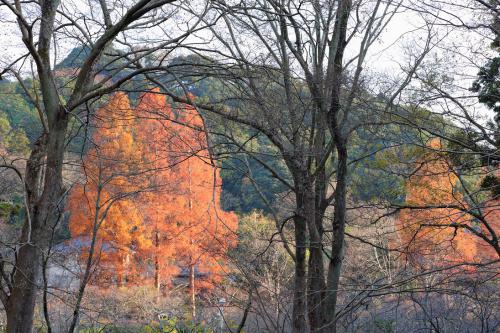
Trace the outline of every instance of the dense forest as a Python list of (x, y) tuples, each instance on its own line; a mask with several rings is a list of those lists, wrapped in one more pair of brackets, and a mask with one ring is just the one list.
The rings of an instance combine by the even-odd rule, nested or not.
[(500, 328), (499, 269), (500, 257), (500, 3), (496, 0), (433, 1), (379, 0), (279, 1), (204, 1), (160, 0), (118, 1), (36, 1), (0, 0), (0, 43), (6, 51), (0, 57), (0, 333), (186, 332), (290, 332), (294, 333), (359, 332), (497, 332)]

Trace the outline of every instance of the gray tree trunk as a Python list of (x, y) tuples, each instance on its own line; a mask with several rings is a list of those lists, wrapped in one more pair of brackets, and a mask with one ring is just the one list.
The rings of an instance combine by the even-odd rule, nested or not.
[(346, 217), (347, 174), (347, 149), (341, 145), (338, 149), (338, 159), (337, 180), (335, 198), (335, 211), (332, 226), (333, 230), (332, 243), (332, 252), (328, 270), (326, 293), (323, 309), (323, 332), (336, 332), (336, 321), (335, 319), (338, 293), (344, 250), (344, 236)]
[(296, 259), (295, 266), (294, 289), (293, 309), (292, 318), (292, 333), (303, 333), (307, 331), (306, 304), (306, 291), (307, 287), (306, 268), (306, 250), (307, 246), (306, 239), (306, 222), (302, 217), (298, 216), (294, 218), (295, 226), (295, 239), (296, 243), (295, 250), (295, 255)]
[[(67, 129), (68, 118), (63, 108), (58, 106), (50, 125), (50, 133), (47, 137), (43, 136), (38, 140), (26, 165), (26, 183), (29, 206), (28, 216), (23, 228), (21, 243), (16, 260), (16, 265), (12, 283), (12, 291), (9, 297), (6, 311), (7, 317), (7, 333), (31, 333), (32, 329), (35, 303), (41, 277), (42, 251), (47, 248), (51, 237), (51, 230), (54, 225), (58, 210), (63, 209), (60, 207), (62, 191), (62, 170), (65, 138)], [(42, 163), (46, 154), (45, 172), (41, 181)]]

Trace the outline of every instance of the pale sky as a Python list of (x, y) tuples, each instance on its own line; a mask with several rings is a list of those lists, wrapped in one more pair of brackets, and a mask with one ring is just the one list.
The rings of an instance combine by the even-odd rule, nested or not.
[[(488, 42), (479, 34), (474, 31), (461, 31), (439, 26), (440, 20), (448, 19), (457, 22), (457, 17), (467, 22), (475, 20), (467, 10), (457, 11), (457, 7), (445, 7), (434, 11), (439, 20), (430, 15), (424, 15), (408, 10), (403, 10), (404, 5), (416, 5), (423, 6), (426, 1), (419, 1), (412, 4), (412, 0), (405, 0), (400, 10), (384, 30), (381, 36), (371, 48), (363, 66), (365, 72), (390, 77), (396, 81), (404, 77), (401, 66), (407, 66), (412, 53), (417, 53), (424, 43), (427, 33), (424, 29), (429, 22), (436, 24), (432, 28), (437, 45), (429, 55), (429, 62), (434, 61), (440, 63), (447, 73), (456, 80), (461, 86), (468, 87), (477, 73), (477, 65), (483, 65), (486, 59), (481, 57), (482, 53), (491, 54), (488, 48)], [(20, 34), (13, 16), (6, 7), (0, 7), (0, 46), (2, 51), (0, 55), (0, 71), (10, 61), (18, 57), (26, 51), (22, 42), (19, 38)], [(84, 14), (92, 19), (93, 15), (100, 15), (100, 8), (94, 8), (98, 4), (93, 0), (85, 1), (81, 0), (71, 1), (62, 0), (62, 5), (76, 17)], [(175, 34), (190, 22), (187, 15), (177, 15), (175, 19), (184, 21), (180, 28), (165, 25), (165, 31), (158, 28), (149, 29), (145, 35), (135, 34), (139, 40), (145, 38), (155, 43), (161, 41), (167, 34)], [(75, 40), (59, 38), (58, 34), (58, 47), (57, 62), (61, 61), (75, 45)], [(357, 53), (360, 38), (353, 40), (346, 51), (346, 59), (350, 58)], [(87, 19), (86, 24), (95, 33), (99, 32), (98, 27)], [(204, 1), (194, 1), (189, 5), (201, 10)], [(209, 33), (198, 33), (197, 35), (207, 39)], [(25, 72), (29, 70), (29, 64), (25, 64), (24, 68)], [(249, 52), (254, 52), (255, 48), (249, 46)], [(190, 42), (197, 42), (196, 37), (192, 37)], [(458, 0), (454, 2), (465, 4), (465, 1)], [(214, 43), (207, 48), (218, 46)], [(116, 17), (120, 11), (114, 11)]]

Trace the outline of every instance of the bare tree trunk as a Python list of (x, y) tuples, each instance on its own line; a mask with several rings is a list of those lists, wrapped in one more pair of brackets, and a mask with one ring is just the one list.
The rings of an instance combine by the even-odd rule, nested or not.
[[(68, 116), (62, 107), (58, 106), (54, 118), (50, 124), (50, 136), (40, 138), (29, 159), (26, 166), (26, 184), (30, 206), (27, 213), (27, 220), (24, 225), (21, 240), (21, 244), (17, 256), (12, 292), (9, 298), (7, 309), (7, 333), (31, 333), (32, 329), (35, 303), (38, 289), (37, 285), (41, 278), (42, 256), (42, 249), (47, 248), (51, 235), (52, 226), (61, 201), (62, 189), (62, 170), (65, 138), (68, 121)], [(41, 166), (45, 153), (47, 154), (43, 187), (40, 196), (40, 176)]]
[(160, 298), (161, 289), (160, 282), (160, 275), (159, 254), (160, 253), (159, 246), (159, 234), (158, 230), (156, 230), (155, 235), (155, 250), (154, 267), (155, 271), (154, 276), (154, 283), (157, 294), (157, 302), (159, 302)]
[(195, 282), (195, 266), (194, 264), (190, 264), (189, 269), (189, 288), (190, 292), (191, 312), (192, 320), (195, 321), (196, 315), (196, 303)]
[(323, 326), (325, 327), (324, 332), (336, 333), (336, 322), (335, 318), (339, 283), (342, 265), (344, 250), (344, 233), (346, 218), (346, 205), (347, 183), (347, 150), (342, 143), (337, 147), (338, 155), (337, 182), (335, 191), (335, 211), (332, 226), (333, 230), (332, 243), (332, 252), (329, 267), (327, 281), (327, 286), (323, 310), (324, 319)]
[(323, 260), (323, 237), (324, 231), (323, 224), (323, 220), (326, 208), (328, 205), (326, 198), (326, 174), (322, 159), (325, 154), (324, 150), (326, 125), (322, 114), (319, 111), (317, 115), (316, 134), (314, 140), (315, 162), (317, 170), (314, 185), (314, 189), (308, 192), (313, 193), (314, 214), (310, 217), (313, 219), (310, 224), (310, 229), (315, 228), (314, 234), (317, 234), (317, 240), (313, 242), (311, 237), (309, 264), (309, 283), (308, 306), (310, 326), (311, 332), (320, 332), (323, 321), (323, 310), (322, 310), (326, 287), (324, 261)]
[(54, 237), (54, 233), (53, 231), (48, 251), (47, 252), (43, 259), (42, 271), (43, 285), (43, 293), (42, 298), (43, 312), (45, 321), (47, 328), (47, 333), (52, 333), (52, 328), (49, 310), (48, 289), (49, 285), (48, 284), (48, 264), (51, 254), (51, 250), (53, 245)]
[(241, 333), (246, 323), (247, 317), (252, 305), (252, 299), (253, 291), (254, 290), (250, 289), (248, 300), (246, 307), (245, 307), (243, 315), (241, 320), (239, 324), (237, 330), (236, 328), (236, 333)]
[(41, 255), (40, 251), (36, 246), (27, 244), (22, 246), (18, 253), (18, 258), (19, 262), (16, 268), (15, 282), (6, 311), (7, 319), (7, 333), (31, 333), (32, 329), (35, 304), (37, 289), (34, 283), (38, 281), (40, 276), (40, 265), (36, 264), (41, 260)]
[(322, 311), (321, 307), (324, 289), (325, 287), (323, 258), (322, 251), (322, 233), (316, 222), (315, 201), (315, 194), (313, 184), (307, 184), (304, 188), (303, 204), (304, 206), (304, 217), (307, 221), (309, 240), (308, 277), (307, 302), (307, 306), (310, 330), (312, 332), (316, 332), (321, 325), (322, 321), (321, 316)]
[(97, 239), (97, 235), (101, 218), (99, 209), (101, 201), (101, 191), (99, 187), (95, 204), (94, 220), (91, 243), (86, 263), (85, 270), (84, 274), (81, 280), (77, 296), (75, 305), (73, 309), (73, 315), (71, 323), (67, 333), (73, 333), (78, 325), (81, 304), (86, 287), (90, 279), (94, 256)]
[(127, 250), (127, 254), (125, 255), (124, 262), (124, 278), (123, 280), (124, 282), (123, 286), (126, 286), (130, 279), (128, 274), (130, 266), (130, 253), (128, 249)]
[(343, 133), (341, 117), (341, 113), (343, 110), (342, 118), (346, 119), (346, 114), (349, 110), (342, 109), (340, 96), (341, 90), (343, 71), (343, 58), (346, 45), (347, 25), (352, 4), (351, 0), (340, 0), (338, 4), (338, 10), (335, 25), (335, 40), (332, 46), (335, 46), (335, 53), (329, 55), (333, 57), (333, 66), (330, 79), (332, 88), (331, 97), (331, 104), (327, 116), (330, 131), (335, 142), (337, 153), (337, 164), (336, 183), (334, 199), (334, 205), (335, 209), (332, 224), (332, 249), (328, 272), (325, 299), (323, 306), (323, 327), (322, 332), (336, 333), (336, 309), (340, 277), (344, 251), (344, 236), (346, 217), (347, 175), (347, 160), (348, 156), (347, 147), (347, 133)]
[[(38, 281), (40, 273), (41, 252), (32, 241), (38, 237), (33, 235), (34, 217), (31, 212), (31, 207), (27, 208), (27, 215), (23, 228), (21, 238), (22, 245), (18, 250), (12, 289), (6, 308), (7, 324), (7, 333), (20, 333), (25, 332), (30, 333), (32, 329), (35, 302), (36, 298), (36, 286), (33, 284)], [(42, 135), (35, 143), (26, 165), (26, 174), (25, 179), (28, 201), (39, 197), (41, 177), (46, 150), (46, 136)]]
[(294, 294), (292, 320), (292, 333), (302, 333), (306, 332), (307, 325), (306, 318), (306, 291), (307, 287), (306, 270), (306, 246), (307, 248), (306, 239), (306, 222), (302, 217), (298, 216), (295, 219), (295, 239), (296, 243), (295, 250), (295, 256), (296, 258), (295, 267)]
[(322, 250), (318, 243), (310, 244), (310, 249), (308, 273), (308, 312), (310, 328), (310, 332), (317, 332), (322, 322), (322, 300), (325, 287), (324, 274), (324, 268), (322, 254)]

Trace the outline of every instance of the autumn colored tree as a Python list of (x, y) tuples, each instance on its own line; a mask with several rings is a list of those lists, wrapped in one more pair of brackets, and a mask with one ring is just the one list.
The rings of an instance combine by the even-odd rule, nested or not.
[(159, 297), (162, 284), (168, 284), (172, 276), (180, 270), (175, 263), (176, 248), (173, 239), (179, 232), (175, 220), (178, 213), (176, 206), (176, 196), (180, 194), (180, 190), (182, 174), (180, 170), (181, 166), (171, 156), (172, 146), (176, 135), (169, 120), (173, 115), (170, 107), (167, 103), (164, 95), (159, 94), (159, 90), (155, 89), (141, 95), (135, 111), (137, 117), (136, 128), (137, 141), (141, 143), (141, 157), (144, 164), (152, 171), (145, 181), (152, 190), (141, 195), (137, 203), (140, 208), (143, 222), (147, 227), (147, 236), (153, 244), (149, 252), (144, 254), (153, 263), (154, 271), (154, 284)]
[(84, 163), (86, 178), (84, 183), (75, 187), (70, 200), (71, 219), (70, 226), (73, 236), (86, 240), (91, 237), (89, 249), (86, 254), (89, 265), (94, 257), (93, 249), (98, 249), (101, 266), (101, 276), (107, 281), (116, 281), (120, 286), (126, 282), (140, 280), (141, 274), (153, 267), (154, 273), (154, 284), (160, 298), (161, 286), (169, 284), (173, 276), (182, 268), (189, 270), (189, 286), (192, 317), (196, 316), (196, 294), (199, 290), (212, 288), (214, 282), (220, 282), (225, 269), (224, 256), (228, 248), (235, 245), (237, 221), (235, 214), (222, 211), (220, 204), (221, 183), (219, 173), (208, 152), (207, 139), (202, 119), (195, 109), (182, 106), (173, 110), (157, 89), (141, 94), (136, 108), (132, 112), (126, 94), (115, 94), (107, 105), (99, 110), (96, 115), (104, 125), (96, 129), (92, 139), (95, 146), (87, 152)]
[[(81, 240), (85, 250), (83, 254), (89, 267), (98, 259), (100, 263), (100, 276), (104, 282), (115, 280), (119, 285), (138, 277), (138, 267), (134, 263), (137, 253), (143, 252), (151, 245), (146, 235), (139, 211), (132, 198), (144, 190), (143, 181), (145, 174), (140, 154), (140, 148), (134, 138), (133, 127), (134, 118), (127, 95), (119, 92), (111, 97), (109, 102), (94, 114), (100, 125), (96, 127), (92, 139), (92, 146), (86, 154), (83, 162), (84, 180), (73, 188), (69, 199), (70, 221), (70, 230), (73, 237)], [(90, 277), (85, 275), (82, 281), (86, 282)]]
[[(176, 133), (172, 140), (171, 159), (180, 166), (181, 173), (179, 179), (183, 182), (181, 195), (176, 197), (176, 207), (177, 215), (176, 222), (181, 230), (175, 240), (179, 264), (188, 269), (191, 307), (191, 314), (194, 319), (196, 315), (196, 291), (202, 289), (211, 289), (213, 285), (221, 280), (225, 269), (224, 256), (229, 248), (235, 246), (236, 240), (237, 217), (233, 213), (225, 212), (220, 207), (221, 183), (219, 171), (214, 165), (209, 153), (206, 134), (202, 118), (193, 107), (182, 107), (174, 112), (177, 121), (172, 124), (172, 133)], [(205, 277), (197, 280), (197, 276)]]
[(407, 257), (413, 265), (422, 268), (427, 268), (431, 265), (441, 265), (447, 263), (455, 263), (474, 260), (477, 251), (476, 247), (477, 239), (468, 231), (462, 228), (453, 228), (455, 223), (472, 225), (471, 216), (466, 213), (468, 208), (467, 204), (458, 188), (458, 179), (449, 162), (444, 155), (438, 152), (442, 147), (439, 139), (431, 139), (428, 144), (428, 151), (421, 156), (417, 162), (415, 169), (406, 184), (406, 201), (405, 208), (400, 213), (398, 225), (398, 233), (404, 246)]
[(142, 95), (136, 108), (138, 141), (142, 143), (142, 160), (154, 170), (154, 175), (148, 179), (150, 186), (156, 190), (142, 196), (140, 201), (141, 209), (153, 246), (151, 254), (154, 262), (155, 278), (155, 287), (160, 290), (160, 284), (168, 284), (170, 277), (182, 267), (188, 271), (191, 309), (191, 316), (196, 317), (196, 294), (198, 290), (211, 288), (213, 283), (221, 280), (224, 267), (224, 255), (229, 247), (234, 246), (237, 220), (235, 215), (223, 211), (220, 207), (220, 199), (221, 185), (219, 173), (209, 155), (206, 135), (202, 119), (194, 108), (181, 105), (174, 109), (167, 105), (165, 97), (156, 89)]

